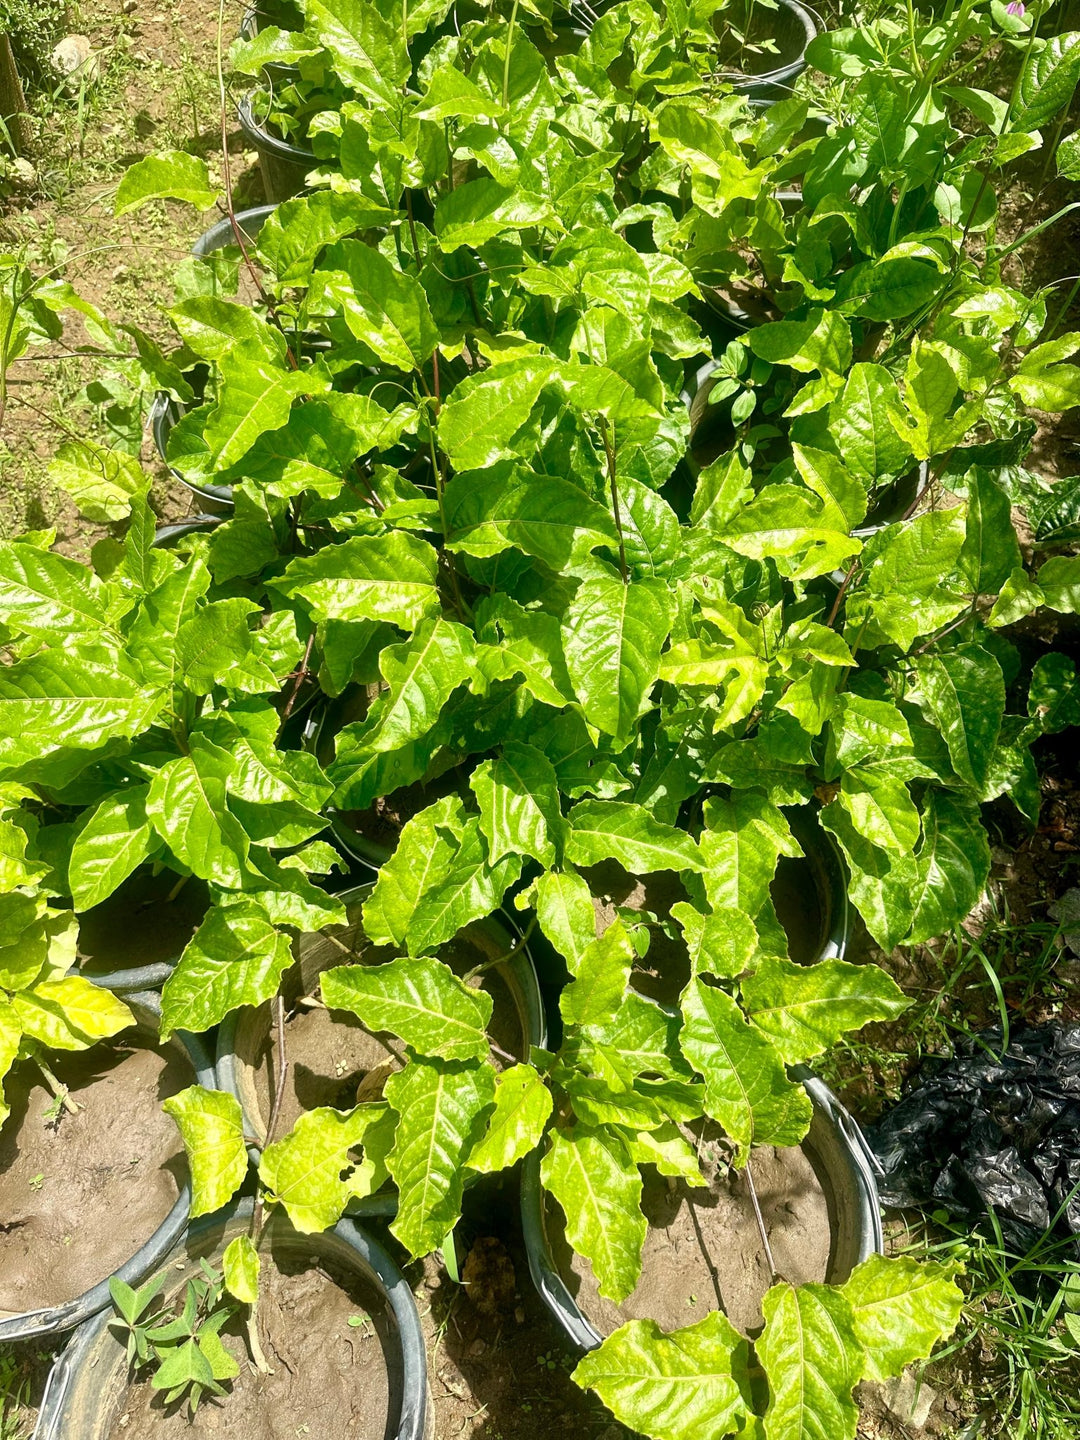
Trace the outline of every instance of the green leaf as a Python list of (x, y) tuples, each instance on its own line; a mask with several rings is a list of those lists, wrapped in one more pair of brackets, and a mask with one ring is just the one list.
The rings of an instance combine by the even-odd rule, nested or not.
[(508, 678), (520, 673), (528, 690), (538, 700), (559, 709), (573, 701), (574, 695), (563, 654), (561, 629), (557, 618), (541, 610), (526, 610), (505, 595), (497, 594), (477, 607), (477, 628), (485, 640), (499, 638), (499, 644), (485, 644), (478, 648), (478, 664), (488, 679)]
[(728, 802), (713, 796), (708, 802), (705, 814), (706, 828), (700, 837), (699, 848), (705, 862), (705, 888), (710, 905), (716, 910), (728, 908), (741, 911), (756, 920), (763, 908), (770, 904), (770, 889), (780, 855), (796, 857), (803, 853), (792, 835), (787, 821), (779, 808), (754, 791), (736, 792)]
[(817, 495), (790, 485), (777, 484), (766, 486), (721, 529), (721, 537), (731, 548), (750, 559), (763, 560), (770, 558), (784, 560), (784, 573), (796, 579), (807, 579), (830, 572), (861, 549), (860, 541), (835, 528), (836, 513), (825, 506)]
[(358, 240), (342, 240), (327, 250), (312, 288), (311, 302), (318, 303), (321, 294), (341, 308), (348, 328), (379, 360), (407, 372), (422, 366), (431, 356), (440, 338), (423, 287), (415, 277), (400, 270), (376, 248)]
[(804, 482), (823, 502), (822, 521), (838, 531), (848, 531), (859, 525), (866, 516), (867, 496), (864, 483), (848, 470), (846, 463), (829, 452), (795, 444), (792, 448), (793, 457), (798, 471)]
[(335, 241), (369, 227), (387, 223), (394, 213), (359, 194), (320, 190), (280, 203), (267, 217), (259, 233), (257, 245), (259, 255), (267, 261), (281, 284), (306, 284), (310, 277), (312, 266), (320, 252)]
[(1046, 561), (1038, 570), (1038, 588), (1042, 593), (1045, 604), (1055, 611), (1073, 614), (1080, 613), (1080, 558), (1057, 556)]
[(907, 1256), (887, 1257), (875, 1254), (859, 1264), (842, 1288), (853, 1313), (855, 1334), (864, 1351), (863, 1377), (881, 1382), (900, 1373), (904, 1367), (928, 1356), (936, 1343), (954, 1330), (962, 1310), (964, 1295), (955, 1281), (955, 1267)]
[(846, 375), (851, 364), (852, 348), (850, 328), (842, 316), (834, 312), (816, 308), (809, 311), (805, 319), (797, 321), (785, 320), (752, 327), (747, 335), (747, 343), (754, 355), (773, 364), (783, 363), (800, 372), (808, 373), (816, 370), (825, 375)]
[(634, 1290), (640, 1274), (647, 1223), (640, 1207), (643, 1182), (623, 1138), (606, 1129), (594, 1129), (578, 1124), (571, 1131), (553, 1130), (550, 1135), (550, 1146), (540, 1168), (543, 1187), (557, 1199), (566, 1217), (566, 1237), (576, 1252), (590, 1261), (602, 1295), (619, 1304)]
[(472, 633), (466, 627), (436, 615), (423, 619), (410, 639), (398, 645), (385, 645), (379, 656), (379, 668), (389, 688), (379, 695), (362, 724), (345, 727), (337, 736), (337, 761), (399, 749), (427, 734), (434, 726), (442, 710), (456, 688), (474, 676), (475, 650)]
[(242, 1183), (247, 1173), (248, 1159), (243, 1134), (243, 1118), (239, 1101), (231, 1094), (194, 1085), (163, 1101), (163, 1107), (178, 1125), (187, 1155), (192, 1187), (191, 1214), (193, 1218), (216, 1211), (229, 1201)]
[(265, 432), (278, 429), (288, 422), (294, 400), (298, 397), (316, 395), (330, 388), (330, 377), (323, 367), (289, 368), (281, 354), (261, 352), (253, 345), (242, 344), (225, 352), (218, 361), (219, 382), (217, 402), (206, 417), (203, 437), (213, 464), (219, 470), (235, 464), (246, 455)]
[(469, 783), (480, 807), (480, 828), (486, 840), (490, 862), (496, 864), (507, 855), (529, 855), (544, 865), (554, 864), (563, 826), (556, 773), (547, 757), (531, 745), (512, 741), (505, 743), (496, 759), (484, 761), (473, 770)]
[(197, 736), (193, 737), (189, 754), (170, 761), (155, 771), (145, 803), (147, 817), (172, 852), (199, 877), (237, 890), (242, 887), (250, 840), (238, 820), (227, 808), (226, 781), (233, 768), (229, 754)]
[(363, 907), (362, 922), (366, 935), (375, 944), (399, 947), (403, 944), (421, 896), (438, 885), (449, 873), (465, 823), (463, 804), (458, 796), (452, 795), (435, 802), (406, 822), (393, 855), (381, 866), (375, 886)]
[(1080, 132), (1074, 132), (1060, 141), (1056, 154), (1057, 173), (1059, 177), (1075, 182), (1080, 182)]
[(165, 695), (144, 687), (123, 655), (106, 656), (95, 651), (93, 658), (57, 647), (0, 670), (0, 765), (6, 769), (44, 762), (57, 750), (93, 750), (111, 739), (130, 738), (148, 726), (165, 701)]
[(145, 804), (149, 791), (149, 785), (137, 783), (101, 801), (76, 836), (67, 869), (68, 884), (77, 911), (91, 909), (112, 894), (127, 877), (157, 849), (159, 843), (146, 816)]
[(1026, 133), (1039, 129), (1070, 101), (1080, 75), (1080, 32), (1067, 32), (1053, 36), (1027, 57), (1013, 104), (1012, 129), (1014, 133)]
[(182, 625), (194, 614), (196, 603), (211, 586), (210, 572), (201, 558), (196, 558), (157, 584), (143, 599), (128, 630), (127, 649), (149, 683), (167, 687), (173, 684), (176, 667), (176, 638)]
[(259, 1277), (261, 1262), (257, 1250), (248, 1235), (238, 1235), (226, 1246), (222, 1263), (223, 1278), (225, 1289), (243, 1304), (253, 1305), (257, 1303), (259, 1292)]
[(221, 195), (220, 190), (211, 184), (206, 161), (181, 151), (171, 150), (148, 156), (128, 168), (118, 185), (114, 206), (114, 215), (120, 216), (136, 209), (149, 200), (170, 199), (192, 204), (197, 210), (206, 211), (217, 203)]
[(514, 464), (499, 464), (485, 473), (457, 474), (447, 486), (444, 500), (449, 548), (480, 557), (492, 556), (514, 547), (540, 559), (560, 573), (569, 568), (598, 546), (617, 544), (617, 532), (610, 513), (569, 480), (534, 474)]
[(851, 1308), (842, 1291), (825, 1285), (792, 1286), (783, 1282), (772, 1287), (763, 1300), (764, 1330), (755, 1345), (769, 1385), (769, 1401), (764, 1420), (764, 1440), (854, 1440), (859, 1412), (850, 1395), (861, 1374), (863, 1355), (856, 1333)]
[(932, 301), (948, 282), (935, 265), (923, 260), (907, 256), (858, 263), (842, 273), (836, 283), (834, 303), (839, 311), (878, 321), (896, 320), (911, 315)]
[(439, 960), (425, 957), (413, 959), (399, 958), (382, 965), (347, 965), (328, 970), (321, 977), (322, 1000), (330, 1009), (345, 1009), (358, 1016), (370, 1030), (392, 1032), (421, 1055), (451, 1061), (483, 1060), (489, 1055), (485, 1028), (491, 1018), (492, 998), (482, 990), (472, 989)]
[(566, 961), (571, 975), (576, 975), (586, 949), (596, 937), (596, 915), (588, 884), (577, 873), (548, 871), (535, 881), (535, 908), (540, 928), (546, 937)]
[(316, 620), (385, 620), (411, 631), (427, 616), (439, 612), (439, 600), (436, 588), (437, 554), (426, 541), (398, 530), (384, 536), (358, 536), (291, 561), (283, 575), (272, 583), (285, 598), (302, 600)]
[(597, 729), (619, 738), (630, 733), (658, 676), (661, 651), (671, 624), (671, 599), (665, 583), (655, 580), (641, 580), (625, 586), (617, 577), (600, 577), (582, 582), (568, 607), (563, 626), (563, 645), (567, 667), (586, 720)]
[(42, 980), (13, 994), (11, 1002), (24, 1036), (51, 1050), (79, 1051), (115, 1034), (135, 1023), (135, 1018), (127, 1006), (116, 996), (80, 976), (71, 975), (61, 979)]
[(990, 868), (989, 844), (976, 804), (946, 791), (928, 791), (923, 816), (923, 839), (916, 855), (917, 877), (912, 893), (916, 908), (908, 943), (918, 944), (952, 931), (977, 903), (983, 891)]
[(458, 384), (440, 412), (438, 422), (439, 443), (456, 471), (480, 470), (513, 454), (510, 442), (514, 434), (529, 418), (543, 388), (555, 373), (554, 361), (544, 356), (530, 355), (519, 359), (509, 360), (467, 377)]
[(762, 1031), (751, 1026), (731, 996), (693, 976), (682, 993), (683, 1027), (680, 1043), (685, 1057), (705, 1079), (705, 1111), (720, 1123), (737, 1147), (736, 1165), (744, 1164), (752, 1145), (797, 1145), (807, 1132), (812, 1112), (810, 1101), (802, 1087), (788, 1079), (780, 1053)]
[(632, 802), (585, 800), (572, 807), (568, 818), (570, 829), (566, 844), (567, 858), (576, 864), (587, 866), (614, 859), (632, 873), (646, 874), (661, 870), (703, 870), (706, 866), (693, 839), (678, 828), (654, 820), (645, 808)]
[(860, 764), (846, 770), (842, 776), (839, 802), (849, 814), (856, 829), (869, 840), (885, 849), (909, 855), (918, 841), (920, 830), (920, 817), (903, 775), (895, 773), (896, 756), (887, 756), (878, 763)]
[(1072, 661), (1057, 652), (1040, 657), (1035, 665), (1029, 687), (1027, 708), (1030, 716), (1038, 722), (1044, 733), (1055, 733), (1080, 723), (1080, 681)]
[(175, 1028), (204, 1033), (240, 1006), (256, 1006), (276, 996), (282, 976), (293, 960), (289, 939), (275, 929), (260, 906), (246, 899), (212, 907), (181, 955), (178, 964), (163, 986), (161, 998), (161, 1035), (166, 1040)]
[(411, 71), (404, 29), (400, 24), (393, 24), (380, 8), (360, 0), (308, 0), (304, 11), (307, 21), (307, 32), (329, 51), (334, 70), (349, 87), (376, 104), (391, 107), (400, 103), (400, 89), (409, 78)]
[(406, 944), (411, 954), (428, 953), (452, 938), (463, 927), (492, 913), (501, 902), (506, 891), (520, 876), (523, 860), (519, 854), (508, 854), (496, 863), (490, 862), (477, 815), (466, 817), (448, 867), (437, 883), (420, 897), (408, 925)]
[(183, 1343), (168, 1349), (150, 1377), (152, 1389), (169, 1391), (175, 1390), (180, 1394), (191, 1385), (197, 1395), (200, 1387), (213, 1390), (217, 1388), (211, 1363), (195, 1339), (187, 1339)]
[(899, 408), (899, 394), (895, 380), (885, 368), (876, 364), (860, 362), (850, 368), (843, 392), (829, 408), (829, 440), (847, 467), (869, 486), (899, 474), (912, 461), (910, 448), (890, 423), (888, 410)]
[(1012, 523), (1009, 500), (1002, 488), (984, 471), (976, 469), (968, 476), (966, 531), (965, 541), (959, 557), (959, 567), (973, 594), (997, 594), (1015, 569), (1021, 565), (1021, 555), (1015, 530)]
[(964, 644), (938, 655), (928, 654), (914, 657), (912, 664), (917, 687), (915, 697), (946, 741), (952, 763), (958, 775), (980, 790), (984, 786), (1005, 707), (1005, 686), (1000, 664), (992, 654), (977, 644)]
[(713, 1311), (697, 1324), (665, 1334), (653, 1320), (630, 1320), (579, 1362), (572, 1376), (577, 1384), (594, 1390), (622, 1424), (655, 1440), (719, 1440), (740, 1427), (746, 1415), (746, 1402), (740, 1380), (747, 1366), (747, 1343), (720, 1311)]
[(518, 1064), (497, 1075), (495, 1090), (495, 1109), (488, 1119), (486, 1130), (468, 1156), (467, 1167), (482, 1174), (490, 1174), (511, 1166), (539, 1145), (553, 1108), (552, 1096), (543, 1079), (530, 1064)]
[(768, 1035), (786, 1064), (799, 1064), (827, 1050), (843, 1035), (873, 1021), (893, 1020), (912, 1003), (884, 971), (872, 964), (853, 965), (838, 959), (828, 959), (806, 967), (782, 958), (766, 956), (751, 976), (741, 982), (742, 1002), (751, 1021)]
[(255, 602), (236, 596), (200, 606), (191, 618), (181, 625), (176, 635), (176, 652), (177, 679), (194, 694), (207, 695), (219, 684), (244, 693), (258, 693), (277, 689), (277, 681), (272, 671), (252, 657), (254, 639), (248, 620), (261, 609)]
[(635, 954), (622, 922), (617, 918), (599, 938), (591, 942), (582, 954), (573, 979), (563, 990), (560, 997), (560, 1012), (565, 1025), (584, 1025), (600, 1023), (612, 1018), (622, 1003), (629, 986), (629, 977)]
[(425, 1255), (438, 1248), (459, 1220), (465, 1165), (474, 1145), (482, 1139), (484, 1115), (495, 1096), (495, 1072), (489, 1063), (453, 1068), (440, 1062), (412, 1060), (404, 1069), (390, 1076), (385, 1085), (386, 1100), (399, 1116), (394, 1148), (387, 1163), (399, 1192), (399, 1208), (390, 1230), (414, 1257)]
[(750, 916), (734, 906), (722, 907), (705, 916), (684, 901), (671, 906), (671, 913), (683, 930), (693, 974), (708, 974), (718, 978), (734, 978), (752, 968), (758, 945), (758, 934)]
[(848, 894), (862, 916), (871, 935), (886, 953), (892, 951), (908, 932), (914, 913), (913, 891), (917, 878), (917, 865), (913, 858), (882, 850), (856, 831), (849, 817), (836, 802), (823, 807), (820, 816), (822, 825), (836, 836), (843, 850), (849, 873)]
[(386, 1116), (386, 1106), (381, 1103), (361, 1104), (346, 1113), (323, 1106), (301, 1113), (289, 1134), (265, 1148), (259, 1166), (259, 1176), (271, 1199), (282, 1205), (294, 1227), (304, 1234), (325, 1230), (337, 1223), (351, 1197), (368, 1195), (368, 1175), (350, 1159), (350, 1152), (361, 1146), (372, 1127)]
[(82, 515), (101, 524), (109, 524), (123, 519), (129, 514), (134, 500), (147, 492), (150, 482), (136, 457), (85, 439), (61, 445), (47, 468), (51, 480), (73, 500)]
[(508, 188), (488, 176), (458, 184), (436, 207), (435, 230), (442, 250), (449, 253), (464, 245), (481, 246), (503, 234), (538, 225), (559, 229), (560, 223), (548, 201), (541, 196)]

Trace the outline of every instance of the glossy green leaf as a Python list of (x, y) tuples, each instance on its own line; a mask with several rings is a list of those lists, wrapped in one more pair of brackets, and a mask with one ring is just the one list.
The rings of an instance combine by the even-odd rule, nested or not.
[(956, 1268), (906, 1256), (886, 1257), (874, 1254), (859, 1265), (842, 1288), (853, 1313), (855, 1333), (864, 1350), (864, 1377), (880, 1381), (899, 1374), (904, 1367), (928, 1356), (936, 1343), (953, 1332), (960, 1317), (964, 1296), (955, 1280)]
[(409, 78), (410, 68), (404, 28), (394, 23), (380, 8), (360, 0), (308, 0), (305, 9), (308, 32), (331, 53), (335, 70), (350, 87), (377, 104), (391, 105), (399, 101), (399, 90)]
[(226, 1290), (243, 1304), (254, 1305), (258, 1299), (261, 1262), (257, 1250), (248, 1235), (237, 1235), (226, 1247), (222, 1260), (223, 1279)]
[(718, 1440), (741, 1428), (748, 1409), (741, 1380), (747, 1365), (747, 1343), (720, 1311), (713, 1311), (697, 1324), (665, 1334), (653, 1320), (630, 1320), (579, 1362), (572, 1376), (579, 1385), (595, 1390), (619, 1421), (633, 1431), (660, 1440)]
[(590, 943), (582, 954), (572, 980), (563, 990), (560, 997), (560, 1012), (565, 1025), (583, 1025), (600, 1023), (612, 1018), (621, 1005), (629, 986), (630, 971), (635, 957), (632, 945), (621, 921), (617, 918), (601, 936)]
[(100, 1040), (113, 1036), (136, 1022), (135, 1018), (126, 1004), (116, 996), (80, 976), (69, 975), (63, 978), (40, 980), (12, 995), (11, 1001), (24, 1035), (48, 1049), (70, 1051), (84, 1050)]
[(704, 870), (705, 864), (692, 837), (677, 828), (654, 820), (646, 809), (632, 802), (618, 801), (584, 800), (573, 807), (568, 818), (570, 828), (566, 844), (567, 858), (576, 864), (589, 866), (611, 858), (633, 873), (646, 874), (661, 870)]
[(494, 1110), (488, 1119), (486, 1130), (468, 1156), (467, 1167), (482, 1174), (489, 1174), (510, 1167), (534, 1149), (540, 1142), (553, 1108), (552, 1095), (543, 1079), (531, 1065), (521, 1063), (501, 1072), (496, 1079)]
[(48, 468), (50, 477), (58, 487), (70, 496), (82, 515), (101, 524), (108, 524), (124, 519), (129, 513), (136, 498), (144, 495), (149, 488), (149, 478), (135, 456), (86, 440), (67, 442), (59, 447)]
[(1071, 660), (1058, 652), (1039, 657), (1034, 667), (1028, 693), (1028, 713), (1046, 733), (1055, 733), (1074, 725), (1080, 725), (1080, 679)]
[(491, 1017), (492, 999), (485, 991), (470, 988), (438, 959), (424, 958), (399, 958), (381, 965), (345, 965), (324, 972), (321, 978), (322, 998), (330, 1009), (345, 1009), (359, 1017), (370, 1030), (394, 1033), (420, 1055), (451, 1061), (481, 1060), (488, 1056), (488, 1044), (485, 1028)]
[(385, 620), (411, 631), (427, 616), (438, 612), (439, 602), (436, 587), (437, 557), (433, 547), (419, 538), (397, 530), (385, 536), (359, 536), (293, 560), (273, 586), (287, 598), (302, 601), (316, 620)]
[(563, 647), (570, 676), (587, 721), (606, 734), (621, 737), (627, 735), (637, 719), (658, 676), (661, 651), (671, 623), (671, 603), (667, 586), (656, 580), (640, 580), (626, 586), (615, 576), (585, 580), (579, 587), (566, 612), (563, 628)]
[(248, 1160), (243, 1133), (243, 1118), (239, 1101), (231, 1094), (194, 1085), (163, 1101), (163, 1108), (174, 1120), (180, 1130), (187, 1156), (192, 1188), (191, 1215), (195, 1217), (217, 1211), (232, 1198), (247, 1174)]
[(1000, 664), (992, 654), (977, 644), (965, 644), (939, 654), (917, 655), (912, 662), (919, 702), (946, 740), (953, 766), (958, 774), (978, 789), (984, 785), (994, 745), (1001, 725), (1005, 704), (1005, 686)]
[(535, 908), (540, 928), (545, 936), (566, 961), (571, 974), (576, 974), (586, 949), (596, 937), (596, 914), (587, 882), (574, 872), (547, 871), (535, 881)]
[(908, 943), (916, 944), (952, 931), (976, 904), (983, 892), (990, 866), (989, 843), (975, 804), (944, 791), (929, 791), (923, 814), (923, 838), (916, 856), (917, 876), (912, 892), (915, 910)]
[(440, 1062), (411, 1060), (407, 1066), (389, 1077), (385, 1087), (386, 1100), (400, 1117), (394, 1147), (387, 1164), (399, 1191), (398, 1213), (390, 1229), (412, 1256), (423, 1256), (438, 1248), (459, 1219), (466, 1161), (473, 1148), (483, 1138), (485, 1114), (495, 1097), (495, 1072), (489, 1063), (451, 1067)]
[(76, 836), (68, 866), (67, 877), (73, 901), (78, 910), (90, 909), (111, 895), (130, 874), (158, 848), (159, 842), (148, 821), (145, 808), (149, 787), (145, 784), (136, 784), (101, 801)]
[(324, 1106), (301, 1113), (289, 1134), (265, 1148), (259, 1164), (259, 1176), (268, 1193), (268, 1198), (281, 1204), (295, 1229), (306, 1234), (325, 1230), (337, 1223), (351, 1197), (367, 1195), (366, 1177), (350, 1154), (362, 1146), (367, 1132), (386, 1115), (386, 1106), (381, 1103), (361, 1104), (345, 1113)]
[(470, 815), (465, 821), (449, 864), (441, 878), (420, 897), (409, 921), (405, 939), (410, 954), (428, 953), (452, 938), (463, 927), (492, 913), (500, 904), (506, 891), (520, 876), (524, 857), (517, 854), (506, 854), (497, 862), (490, 861), (478, 816)]
[(1069, 102), (1080, 76), (1080, 31), (1053, 35), (1027, 57), (1013, 104), (1012, 129), (1018, 132), (1028, 132), (1039, 129)]
[(455, 389), (440, 412), (438, 422), (438, 441), (457, 472), (480, 470), (512, 454), (511, 440), (516, 431), (528, 420), (543, 387), (553, 376), (555, 368), (551, 359), (532, 355), (520, 359), (510, 360), (465, 378)]
[(752, 920), (745, 912), (733, 906), (721, 907), (708, 914), (701, 913), (685, 902), (679, 902), (671, 907), (671, 913), (682, 929), (694, 974), (708, 974), (718, 978), (734, 978), (753, 967), (758, 944), (758, 935)]
[(861, 1377), (863, 1351), (855, 1332), (853, 1312), (842, 1291), (823, 1285), (794, 1286), (780, 1282), (763, 1299), (765, 1327), (755, 1346), (769, 1384), (769, 1401), (763, 1421), (766, 1440), (854, 1440), (859, 1413), (850, 1392)]
[(766, 956), (751, 976), (741, 982), (742, 1002), (751, 1021), (768, 1035), (786, 1063), (799, 1064), (829, 1049), (840, 1037), (873, 1021), (893, 1020), (912, 1003), (885, 972), (871, 963), (857, 965), (830, 958), (811, 965), (799, 965), (783, 958)]
[(579, 1124), (569, 1131), (554, 1129), (541, 1166), (542, 1185), (558, 1202), (566, 1218), (566, 1236), (575, 1251), (590, 1262), (602, 1295), (618, 1303), (625, 1299), (635, 1287), (640, 1275), (647, 1224), (640, 1207), (642, 1179), (622, 1137), (607, 1129), (594, 1130)]
[(220, 199), (220, 190), (211, 184), (206, 161), (182, 151), (172, 150), (148, 156), (129, 167), (122, 178), (116, 192), (114, 214), (118, 216), (131, 212), (150, 200), (163, 199), (177, 200), (191, 204), (200, 211), (209, 210)]
[(226, 782), (233, 765), (228, 753), (196, 737), (188, 754), (169, 761), (155, 772), (146, 798), (146, 815), (169, 849), (199, 877), (232, 888), (242, 887), (250, 840), (238, 820), (227, 808)]
[(241, 1006), (256, 1006), (276, 996), (282, 976), (293, 961), (290, 941), (271, 924), (261, 907), (250, 901), (241, 900), (231, 904), (212, 906), (161, 990), (161, 1033), (164, 1040), (176, 1029), (204, 1032)]
[(312, 293), (317, 296), (320, 286), (330, 302), (341, 306), (348, 329), (381, 361), (407, 372), (424, 364), (431, 356), (440, 338), (423, 287), (416, 278), (399, 270), (379, 250), (358, 240), (342, 240), (329, 248), (317, 273), (319, 284)]
[(684, 989), (681, 1002), (684, 1020), (680, 1043), (686, 1058), (705, 1079), (705, 1111), (722, 1125), (738, 1149), (736, 1164), (744, 1164), (752, 1145), (797, 1145), (807, 1131), (811, 1115), (810, 1101), (802, 1087), (788, 1079), (778, 1047), (758, 1029), (749, 1024), (734, 999), (695, 976)]
[(496, 758), (483, 762), (474, 769), (469, 782), (480, 808), (480, 828), (487, 842), (489, 859), (494, 865), (507, 855), (530, 855), (544, 865), (551, 865), (555, 860), (563, 826), (556, 773), (547, 757), (532, 745), (508, 741)]
[(539, 558), (558, 572), (568, 568), (598, 546), (617, 544), (617, 532), (610, 513), (570, 481), (551, 476), (540, 476), (514, 465), (500, 464), (485, 473), (457, 474), (446, 487), (445, 508), (449, 548), (482, 557), (496, 555), (512, 546)]

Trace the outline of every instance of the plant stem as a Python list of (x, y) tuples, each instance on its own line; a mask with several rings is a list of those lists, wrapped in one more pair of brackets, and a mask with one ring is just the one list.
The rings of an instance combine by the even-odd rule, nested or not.
[(514, 33), (516, 25), (519, 4), (519, 0), (514, 0), (510, 18), (507, 37), (503, 73), (502, 104), (504, 109), (508, 109), (509, 97), (509, 82)]
[(34, 1059), (50, 1091), (68, 1113), (72, 1115), (78, 1114), (82, 1108), (78, 1103), (71, 1099), (68, 1087), (60, 1082), (44, 1059), (40, 1054), (35, 1054)]
[(621, 577), (624, 585), (628, 584), (628, 574), (626, 562), (624, 533), (622, 525), (620, 504), (616, 473), (616, 458), (615, 451), (610, 439), (607, 417), (601, 417), (600, 428), (606, 455), (610, 489), (615, 523), (619, 539), (619, 558)]
[(746, 1182), (766, 1260), (769, 1267), (771, 1278), (774, 1283), (782, 1279), (776, 1267), (755, 1188), (748, 1158), (744, 1171)]
[[(289, 1066), (286, 1049), (284, 1002), (280, 992), (274, 999), (277, 1045), (276, 1051), (278, 1076), (274, 1098), (262, 1146), (263, 1153), (271, 1145), (278, 1124)], [(260, 1185), (256, 1198), (252, 1219), (252, 1237), (254, 1244), (258, 1246), (265, 1223), (264, 1204), (264, 1193)]]
[(315, 634), (314, 628), (309, 634), (306, 644), (304, 655), (299, 668), (296, 672), (292, 688), (287, 698), (282, 711), (279, 727), (279, 733), (289, 718), (295, 703), (301, 685), (310, 672), (308, 668), (314, 644)]

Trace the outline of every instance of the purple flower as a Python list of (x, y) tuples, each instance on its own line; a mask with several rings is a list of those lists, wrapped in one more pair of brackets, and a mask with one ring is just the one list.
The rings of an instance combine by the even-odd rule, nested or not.
[(1019, 18), (1023, 17), (1025, 13), (1025, 5), (1022, 0), (1011, 0), (1006, 9), (1006, 14)]

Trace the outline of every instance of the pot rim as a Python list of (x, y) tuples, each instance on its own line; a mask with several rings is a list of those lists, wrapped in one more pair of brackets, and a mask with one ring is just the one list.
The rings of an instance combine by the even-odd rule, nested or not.
[[(415, 1300), (402, 1272), (383, 1246), (368, 1231), (346, 1218), (327, 1231), (303, 1235), (289, 1227), (284, 1230), (290, 1247), (307, 1254), (328, 1249), (337, 1261), (350, 1263), (383, 1295), (394, 1318), (402, 1355), (402, 1405), (395, 1440), (424, 1440), (429, 1411), (426, 1348)], [(111, 1340), (115, 1349), (114, 1366), (127, 1362), (122, 1345), (106, 1332), (110, 1316), (104, 1312), (88, 1320), (74, 1336), (50, 1372), (33, 1440), (71, 1440), (65, 1408), (80, 1377), (90, 1376), (94, 1391), (101, 1392), (107, 1370), (94, 1350)], [(225, 1233), (236, 1220), (246, 1222), (253, 1210), (254, 1199), (249, 1195), (210, 1216), (202, 1217), (183, 1227), (155, 1269), (162, 1269), (178, 1260), (190, 1242), (210, 1238), (216, 1229)], [(280, 1215), (272, 1217), (270, 1224), (282, 1223)]]
[[(544, 1193), (540, 1181), (541, 1151), (536, 1147), (521, 1163), (520, 1215), (531, 1277), (540, 1297), (566, 1337), (583, 1353), (598, 1348), (605, 1338), (582, 1312), (556, 1265), (544, 1223)], [(854, 1119), (829, 1087), (805, 1067), (792, 1068), (791, 1077), (802, 1082), (815, 1108), (835, 1134), (848, 1169), (847, 1177), (853, 1198), (858, 1242), (858, 1263), (883, 1250), (884, 1238), (875, 1174), (881, 1169)]]
[[(186, 1181), (169, 1213), (145, 1243), (122, 1265), (82, 1294), (60, 1305), (40, 1308), (0, 1319), (0, 1343), (58, 1334), (90, 1320), (111, 1305), (109, 1280), (113, 1275), (136, 1287), (174, 1246), (188, 1223), (191, 1198), (190, 1181)], [(187, 1031), (176, 1030), (173, 1037), (186, 1051), (194, 1069), (196, 1083), (212, 1089), (216, 1082), (213, 1060), (202, 1038)], [(132, 1006), (140, 1023), (150, 1029), (161, 1016), (160, 996), (151, 990), (124, 993), (124, 1001)]]
[(782, 97), (767, 92), (792, 90), (792, 84), (806, 67), (806, 50), (822, 29), (816, 13), (798, 0), (777, 0), (778, 9), (788, 12), (803, 29), (803, 38), (797, 57), (766, 72), (751, 76), (742, 76), (737, 72), (716, 71), (714, 77), (731, 84), (734, 91), (768, 101), (774, 101)]

